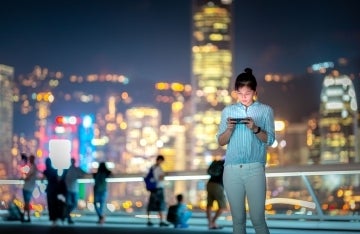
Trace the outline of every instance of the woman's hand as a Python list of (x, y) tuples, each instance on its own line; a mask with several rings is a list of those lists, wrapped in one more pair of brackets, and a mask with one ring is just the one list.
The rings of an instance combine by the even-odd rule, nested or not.
[(236, 122), (236, 121), (231, 120), (231, 119), (229, 116), (227, 119), (227, 129), (233, 130), (235, 128)]
[(246, 125), (251, 131), (256, 132), (254, 131), (258, 130), (258, 126), (254, 123), (254, 120), (250, 117), (247, 118), (249, 119), (246, 124)]

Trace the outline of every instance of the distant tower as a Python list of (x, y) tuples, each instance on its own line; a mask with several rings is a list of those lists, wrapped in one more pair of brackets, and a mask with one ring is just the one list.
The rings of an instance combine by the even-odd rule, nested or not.
[(137, 173), (145, 170), (154, 163), (154, 159), (158, 153), (158, 147), (159, 131), (161, 120), (161, 115), (159, 109), (149, 106), (140, 106), (136, 107), (132, 107), (126, 111), (127, 126), (126, 141), (126, 147), (127, 155), (124, 162), (127, 164), (125, 168), (127, 173)]
[(223, 154), (223, 150), (220, 149), (215, 137), (220, 120), (221, 110), (232, 101), (229, 89), (233, 74), (232, 30), (232, 0), (196, 0), (193, 1), (192, 28), (192, 67), (193, 107), (193, 131), (190, 131), (193, 137), (191, 141), (192, 146), (193, 168), (201, 168), (206, 167), (206, 160), (211, 160), (212, 157)]
[[(8, 66), (0, 64), (0, 126), (0, 178), (12, 177), (17, 172), (13, 171), (12, 165), (14, 165), (12, 162), (13, 158), (11, 152), (12, 141), (13, 127), (13, 101), (12, 86), (14, 75), (14, 71), (13, 67)], [(16, 160), (16, 158), (13, 159)]]
[(319, 124), (318, 125), (320, 137), (319, 141), (320, 155), (320, 164), (339, 163), (345, 163), (360, 162), (356, 139), (358, 124), (357, 118), (358, 114), (358, 110), (355, 91), (352, 81), (348, 76), (339, 74), (339, 72), (334, 70), (332, 73), (324, 78), (321, 96)]
[(49, 142), (47, 129), (48, 123), (48, 118), (51, 114), (50, 108), (51, 104), (55, 101), (54, 95), (50, 92), (40, 92), (36, 94), (36, 107), (37, 111), (36, 116), (37, 118), (36, 125), (38, 129), (35, 135), (38, 141), (38, 149), (36, 155), (38, 158), (38, 166), (40, 170), (45, 169), (45, 158), (48, 157), (49, 153), (48, 142)]

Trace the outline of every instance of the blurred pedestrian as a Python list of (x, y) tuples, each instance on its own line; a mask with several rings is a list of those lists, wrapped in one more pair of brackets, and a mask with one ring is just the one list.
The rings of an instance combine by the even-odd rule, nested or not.
[[(217, 225), (216, 222), (223, 212), (227, 207), (227, 200), (225, 194), (223, 183), (223, 170), (224, 160), (215, 160), (209, 165), (208, 171), (210, 178), (207, 183), (207, 199), (206, 214), (208, 222), (208, 227), (210, 230), (215, 229), (221, 229), (222, 227)], [(214, 213), (212, 210), (214, 206), (214, 202), (217, 202), (217, 207)]]
[(77, 180), (86, 176), (87, 174), (86, 172), (76, 165), (76, 160), (75, 158), (71, 158), (71, 163), (70, 168), (66, 170), (65, 175), (65, 181), (67, 193), (66, 196), (66, 207), (67, 205), (66, 214), (67, 221), (69, 224), (73, 224), (74, 222), (71, 216), (71, 212), (77, 207), (78, 203), (78, 198), (79, 186)]
[(155, 164), (149, 170), (153, 169), (154, 176), (156, 183), (156, 189), (150, 191), (150, 195), (147, 210), (148, 221), (147, 224), (149, 226), (153, 226), (153, 224), (150, 219), (150, 215), (151, 211), (158, 212), (159, 218), (159, 226), (161, 227), (165, 227), (170, 225), (164, 221), (164, 215), (163, 213), (166, 209), (166, 207), (164, 189), (164, 181), (165, 173), (162, 168), (161, 165), (165, 160), (164, 156), (162, 155), (158, 155)]
[(38, 177), (38, 171), (37, 167), (35, 163), (35, 156), (30, 154), (27, 165), (24, 166), (27, 167), (25, 176), (24, 181), (23, 190), (24, 207), (23, 222), (31, 222), (30, 214), (31, 212), (31, 208), (30, 204), (32, 196), (32, 194), (35, 188), (36, 184), (36, 180)]
[(173, 205), (169, 207), (167, 217), (167, 221), (173, 224), (175, 228), (189, 228), (188, 221), (192, 216), (192, 212), (189, 210), (184, 202), (184, 198), (182, 194), (179, 194), (176, 196), (177, 204)]
[(7, 221), (22, 221), (23, 223), (24, 218), (20, 208), (18, 205), (17, 199), (15, 195), (13, 195), (12, 199), (9, 203), (8, 208), (8, 215), (3, 217), (4, 220)]
[(50, 158), (46, 158), (45, 163), (45, 169), (43, 172), (44, 177), (47, 179), (47, 185), (46, 189), (48, 209), (49, 215), (49, 219), (52, 223), (53, 227), (57, 225), (57, 221), (60, 220), (64, 223), (66, 208), (66, 187), (64, 179), (64, 175), (58, 175), (58, 170), (53, 167), (52, 163)]
[(99, 165), (97, 172), (93, 174), (94, 182), (94, 202), (95, 210), (98, 216), (98, 222), (96, 223), (103, 224), (105, 221), (104, 210), (105, 204), (106, 206), (107, 192), (107, 183), (106, 179), (111, 176), (111, 171), (106, 167), (106, 163), (104, 162), (100, 162)]

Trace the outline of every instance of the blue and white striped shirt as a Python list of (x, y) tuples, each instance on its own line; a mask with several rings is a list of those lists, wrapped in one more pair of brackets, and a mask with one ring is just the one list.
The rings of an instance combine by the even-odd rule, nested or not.
[(261, 128), (261, 130), (267, 133), (267, 142), (265, 143), (260, 140), (252, 131), (243, 124), (237, 124), (228, 143), (225, 158), (225, 165), (242, 164), (259, 162), (265, 165), (266, 163), (266, 154), (267, 146), (271, 146), (275, 139), (274, 116), (273, 111), (271, 107), (262, 103), (255, 101), (253, 104), (247, 107), (240, 103), (233, 104), (224, 108), (221, 115), (221, 120), (216, 137), (218, 138), (227, 128), (227, 118), (240, 118), (251, 117), (254, 121), (255, 125)]

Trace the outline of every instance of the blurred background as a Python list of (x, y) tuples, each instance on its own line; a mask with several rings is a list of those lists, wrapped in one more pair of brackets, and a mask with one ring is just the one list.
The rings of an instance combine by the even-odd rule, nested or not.
[[(191, 209), (204, 209), (206, 198), (206, 169), (212, 160), (223, 157), (225, 149), (218, 146), (215, 136), (222, 108), (235, 102), (233, 87), (235, 77), (247, 67), (251, 67), (258, 81), (258, 99), (274, 108), (277, 139), (268, 150), (267, 165), (269, 172), (267, 214), (353, 216), (360, 211), (360, 179), (358, 167), (360, 159), (359, 117), (360, 83), (359, 71), (360, 59), (360, 22), (356, 1), (305, 1), (284, 4), (280, 1), (204, 0), (82, 1), (5, 1), (1, 3), (0, 30), (0, 176), (2, 180), (0, 198), (4, 210), (15, 195), (21, 207), (21, 177), (27, 171), (20, 154), (36, 155), (36, 163), (40, 171), (44, 170), (44, 160), (49, 156), (61, 162), (57, 167), (67, 169), (71, 157), (75, 158), (81, 168), (89, 173), (94, 172), (99, 162), (105, 161), (116, 176), (112, 179), (108, 208), (108, 212), (143, 210), (148, 197), (141, 178), (160, 153), (165, 157), (164, 169), (169, 175), (167, 185), (167, 200), (173, 202), (173, 194), (184, 193)], [(79, 210), (92, 210), (92, 180), (80, 180), (81, 194)], [(39, 181), (39, 186), (34, 192), (34, 211), (38, 216), (47, 209), (44, 200), (44, 183)]]

